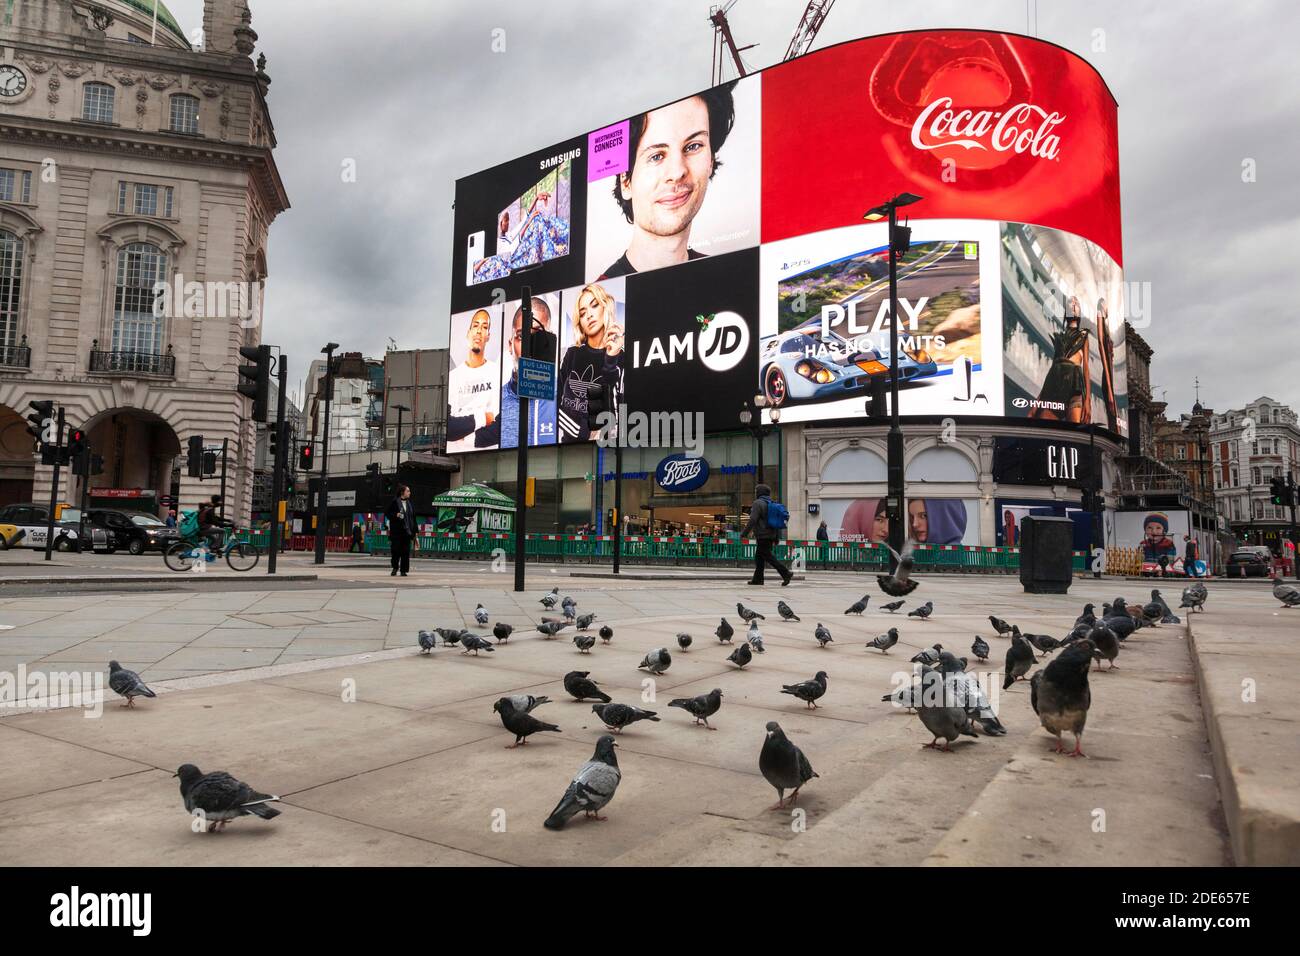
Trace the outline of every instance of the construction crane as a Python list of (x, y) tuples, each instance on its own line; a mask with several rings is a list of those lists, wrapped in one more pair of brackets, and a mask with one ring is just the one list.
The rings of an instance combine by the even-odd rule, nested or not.
[[(738, 0), (729, 0), (724, 6), (712, 6), (709, 18), (714, 30), (712, 73), (712, 86), (724, 82), (724, 68), (729, 54), (738, 77), (744, 77), (750, 72), (740, 55), (742, 51), (754, 48), (757, 44), (738, 47), (731, 30), (727, 15)], [(836, 0), (809, 0), (798, 25), (790, 41), (782, 62), (807, 53)]]

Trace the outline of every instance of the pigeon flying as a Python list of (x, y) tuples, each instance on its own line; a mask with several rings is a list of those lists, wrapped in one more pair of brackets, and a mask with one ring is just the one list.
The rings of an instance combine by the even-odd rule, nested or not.
[(913, 559), (914, 543), (909, 541), (901, 556), (888, 545), (884, 545), (897, 562), (897, 566), (892, 574), (883, 574), (877, 575), (878, 584), (882, 591), (893, 597), (903, 597), (914, 591), (919, 582), (910, 578), (913, 566)]

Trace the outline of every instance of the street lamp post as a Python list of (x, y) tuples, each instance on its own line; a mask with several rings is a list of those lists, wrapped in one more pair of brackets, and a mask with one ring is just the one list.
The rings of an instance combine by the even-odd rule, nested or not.
[(396, 460), (394, 468), (394, 473), (395, 479), (400, 466), (400, 461), (402, 437), (402, 425), (404, 413), (411, 411), (410, 407), (400, 404), (392, 406), (398, 413)]
[(326, 356), (325, 410), (323, 426), (321, 465), (321, 474), (318, 491), (317, 520), (314, 564), (324, 564), (325, 554), (328, 490), (330, 410), (333, 394), (333, 352), (339, 347), (338, 343), (330, 342), (321, 350)]
[(776, 430), (780, 419), (780, 409), (775, 407), (770, 408), (769, 415), (772, 423), (770, 426), (762, 424), (762, 409), (767, 406), (766, 396), (757, 393), (752, 400), (752, 408), (746, 407), (739, 414), (740, 423), (754, 438), (757, 443), (756, 483), (763, 483), (764, 461), (764, 442), (766, 435)]
[[(873, 222), (888, 217), (888, 247), (890, 314), (890, 426), (887, 442), (887, 471), (888, 485), (887, 510), (889, 514), (889, 544), (894, 553), (901, 553), (904, 546), (903, 501), (905, 490), (904, 459), (904, 442), (900, 424), (899, 395), (899, 370), (897, 264), (898, 257), (910, 248), (910, 229), (899, 229), (897, 222), (897, 208), (918, 202), (922, 197), (904, 192), (867, 212), (863, 218)], [(891, 573), (896, 565), (896, 561), (891, 555), (890, 564)]]

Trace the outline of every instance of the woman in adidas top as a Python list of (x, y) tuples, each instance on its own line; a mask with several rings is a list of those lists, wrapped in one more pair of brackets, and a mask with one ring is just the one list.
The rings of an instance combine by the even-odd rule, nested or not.
[(615, 300), (603, 286), (594, 283), (585, 287), (578, 296), (572, 319), (577, 343), (566, 350), (558, 374), (557, 419), (560, 442), (586, 441), (590, 436), (588, 413), (588, 392), (592, 385), (600, 384), (621, 394), (623, 386), (623, 331), (618, 324)]

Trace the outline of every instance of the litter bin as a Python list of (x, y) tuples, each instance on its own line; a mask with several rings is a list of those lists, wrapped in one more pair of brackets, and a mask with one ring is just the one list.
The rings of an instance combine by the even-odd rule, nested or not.
[(1073, 522), (1067, 517), (1030, 515), (1022, 519), (1020, 543), (1020, 579), (1026, 593), (1066, 594), (1073, 580)]

